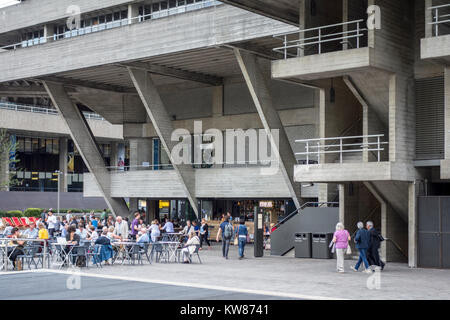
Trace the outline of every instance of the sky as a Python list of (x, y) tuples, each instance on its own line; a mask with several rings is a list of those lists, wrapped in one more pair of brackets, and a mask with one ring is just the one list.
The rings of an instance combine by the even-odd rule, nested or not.
[(19, 3), (21, 1), (15, 0), (0, 0), (0, 8), (10, 5)]

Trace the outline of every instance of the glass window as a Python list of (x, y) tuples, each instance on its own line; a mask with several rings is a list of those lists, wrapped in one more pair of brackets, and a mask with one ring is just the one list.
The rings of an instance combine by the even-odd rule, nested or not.
[(35, 138), (33, 138), (32, 141), (32, 152), (39, 152), (39, 139)]
[(175, 8), (177, 5), (177, 1), (175, 0), (169, 0), (169, 8)]
[(160, 4), (161, 11), (162, 10), (166, 10), (168, 5), (167, 1), (162, 1)]
[(27, 152), (32, 152), (31, 139), (32, 138), (25, 138), (24, 145), (24, 151)]
[(121, 13), (119, 12), (115, 12), (113, 17), (114, 21), (120, 20), (120, 17)]
[(53, 140), (51, 139), (47, 139), (45, 140), (46, 146), (46, 153), (52, 153), (52, 144)]
[(105, 16), (100, 16), (99, 18), (99, 22), (100, 24), (105, 23)]
[(111, 22), (113, 18), (111, 17), (113, 17), (112, 14), (107, 14), (106, 17), (106, 22)]
[(160, 10), (160, 8), (159, 3), (153, 3), (152, 6), (152, 12), (155, 12)]
[(52, 153), (55, 154), (59, 154), (59, 140), (57, 139), (53, 139), (53, 144)]
[(39, 151), (40, 153), (44, 153), (46, 152), (45, 139), (39, 139)]
[(18, 150), (19, 152), (23, 152), (24, 150), (24, 140), (23, 138), (19, 138), (17, 141)]
[(121, 18), (123, 19), (127, 19), (128, 17), (128, 11), (127, 10), (123, 10), (121, 13)]

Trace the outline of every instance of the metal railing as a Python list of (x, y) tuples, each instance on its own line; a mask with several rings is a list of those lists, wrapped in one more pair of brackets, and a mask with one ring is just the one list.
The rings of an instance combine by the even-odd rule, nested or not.
[[(324, 138), (300, 140), (296, 140), (295, 142), (305, 144), (305, 152), (296, 153), (296, 155), (306, 155), (306, 163), (310, 163), (310, 157), (317, 157), (317, 162), (320, 163), (321, 159), (320, 155), (327, 154), (339, 154), (339, 163), (343, 163), (344, 154), (370, 152), (376, 152), (377, 163), (381, 161), (381, 151), (386, 150), (382, 147), (389, 143), (381, 141), (383, 134), (378, 135), (354, 136), (349, 136), (328, 138)], [(359, 143), (345, 143), (346, 140), (363, 140)], [(334, 144), (325, 144), (330, 141)], [(372, 138), (376, 141), (371, 142)], [(337, 144), (333, 141), (339, 142)]]
[(141, 15), (134, 17), (116, 20), (76, 29), (66, 31), (62, 33), (54, 34), (47, 37), (39, 37), (32, 39), (24, 40), (19, 43), (8, 45), (0, 48), (0, 50), (15, 50), (19, 48), (23, 48), (37, 45), (44, 44), (50, 41), (57, 41), (63, 39), (75, 37), (97, 32), (111, 29), (126, 26), (135, 23), (143, 22), (148, 20), (152, 20), (169, 16), (215, 6), (223, 4), (217, 0), (203, 0), (201, 1), (161, 10), (148, 14)]
[[(350, 45), (349, 39), (356, 39), (355, 48), (360, 48), (362, 44), (361, 38), (366, 34), (367, 28), (365, 28), (361, 25), (365, 20), (361, 19), (352, 21), (313, 28), (305, 29), (287, 33), (274, 35), (273, 37), (283, 41), (283, 46), (272, 49), (274, 51), (282, 54), (285, 60), (289, 57), (297, 57), (305, 54), (306, 49), (309, 47), (317, 47), (317, 53), (320, 54), (323, 52), (323, 45), (329, 43), (338, 42), (343, 45), (341, 49), (345, 49), (345, 45)], [(336, 30), (342, 27), (342, 31)], [(289, 39), (293, 37), (296, 39)], [(309, 34), (314, 34), (310, 36)]]
[[(231, 162), (205, 163), (188, 163), (188, 165), (192, 165), (194, 169), (225, 168), (245, 168), (256, 167), (260, 168), (269, 167), (277, 164), (280, 162), (277, 160), (257, 160), (259, 161)], [(123, 172), (143, 170), (172, 170), (174, 169), (172, 164), (146, 164), (144, 165), (120, 166), (107, 166), (106, 169), (110, 171), (117, 172)]]
[(42, 255), (40, 259), (41, 265), (42, 263), (42, 268), (50, 268), (50, 258), (47, 241), (42, 239), (26, 238), (19, 238), (15, 239), (11, 238), (6, 238), (0, 237), (0, 263), (1, 265), (0, 270), (8, 271), (8, 269), (10, 262), (10, 258), (11, 254), (8, 249), (13, 249), (16, 247), (13, 245), (9, 245), (9, 242), (14, 241), (24, 241), (27, 243), (32, 242), (36, 242), (42, 246)]
[(427, 23), (431, 25), (432, 25), (434, 29), (434, 36), (437, 36), (436, 37), (440, 35), (439, 29), (442, 25), (446, 24), (449, 29), (450, 27), (450, 4), (444, 4), (446, 5), (442, 5), (430, 7), (427, 9), (432, 11), (432, 22)]
[(337, 207), (339, 206), (339, 202), (308, 202), (306, 203), (305, 203), (299, 208), (294, 211), (279, 222), (278, 223), (274, 225), (273, 230), (277, 229), (280, 226), (292, 218), (300, 212), (307, 207), (319, 207), (317, 208), (326, 207)]
[[(8, 110), (17, 111), (37, 113), (51, 115), (59, 115), (59, 114), (58, 110), (50, 108), (40, 106), (36, 106), (20, 104), (7, 102), (0, 102), (0, 109), (4, 109)], [(83, 116), (84, 115), (86, 119), (100, 120), (104, 120), (105, 119), (101, 116), (97, 114), (89, 112), (83, 112)]]

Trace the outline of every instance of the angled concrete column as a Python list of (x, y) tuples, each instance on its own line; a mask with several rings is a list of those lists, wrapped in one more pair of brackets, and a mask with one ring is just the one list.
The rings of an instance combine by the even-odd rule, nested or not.
[[(246, 83), (251, 95), (266, 133), (270, 137), (272, 150), (279, 162), (279, 167), (284, 177), (292, 198), (297, 208), (300, 208), (300, 187), (294, 181), (293, 173), (296, 160), (285, 130), (282, 124), (278, 113), (273, 104), (269, 90), (266, 77), (262, 72), (254, 55), (234, 49), (235, 54), (244, 77)], [(271, 130), (279, 130), (279, 146), (274, 142)]]
[(62, 84), (50, 82), (44, 82), (44, 85), (54, 105), (60, 113), (70, 132), (70, 134), (87, 167), (94, 177), (96, 183), (103, 194), (103, 196), (109, 208), (112, 212), (114, 216), (128, 214), (128, 208), (124, 200), (120, 198), (112, 198), (110, 195), (110, 174), (106, 168), (105, 163), (94, 137), (86, 120), (80, 111), (67, 94)]
[(217, 117), (222, 117), (224, 114), (224, 105), (223, 101), (224, 97), (224, 87), (222, 86), (217, 86), (213, 88), (213, 92), (212, 111), (212, 115), (214, 118)]
[(418, 221), (417, 214), (417, 202), (418, 188), (415, 182), (410, 184), (409, 183), (408, 219), (408, 263), (409, 267), (413, 268), (417, 268), (417, 250), (418, 230), (417, 219)]
[(128, 71), (149, 116), (164, 148), (168, 153), (171, 162), (178, 176), (187, 197), (197, 217), (198, 217), (198, 209), (197, 200), (195, 196), (195, 172), (191, 165), (187, 164), (177, 164), (172, 157), (172, 151), (177, 142), (171, 140), (171, 136), (174, 130), (172, 121), (163, 103), (149, 72), (139, 69), (128, 67)]
[(59, 141), (59, 169), (62, 173), (60, 176), (60, 192), (68, 192), (67, 178), (68, 156), (68, 139), (66, 138), (60, 138)]

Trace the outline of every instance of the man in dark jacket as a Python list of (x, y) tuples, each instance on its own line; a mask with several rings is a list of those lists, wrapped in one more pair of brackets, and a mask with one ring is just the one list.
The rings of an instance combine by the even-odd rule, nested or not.
[(373, 226), (373, 222), (369, 220), (366, 224), (367, 229), (370, 235), (370, 245), (368, 251), (368, 261), (371, 266), (376, 266), (381, 267), (381, 270), (383, 270), (385, 265), (385, 263), (381, 260), (379, 255), (379, 251), (381, 240), (382, 238), (380, 233)]
[(356, 244), (356, 248), (358, 249), (359, 253), (359, 258), (357, 263), (355, 266), (350, 268), (354, 271), (358, 271), (359, 267), (360, 267), (361, 263), (364, 263), (365, 268), (364, 272), (368, 273), (372, 273), (371, 272), (369, 268), (369, 264), (366, 255), (367, 257), (367, 251), (370, 246), (370, 235), (368, 231), (364, 228), (364, 224), (362, 222), (358, 222), (357, 226), (358, 230), (354, 240)]

